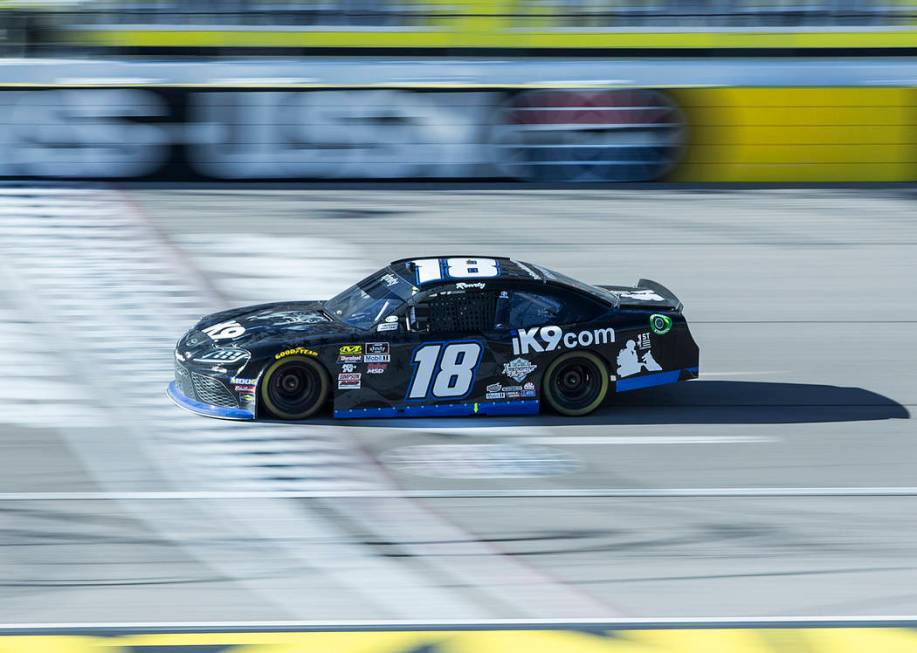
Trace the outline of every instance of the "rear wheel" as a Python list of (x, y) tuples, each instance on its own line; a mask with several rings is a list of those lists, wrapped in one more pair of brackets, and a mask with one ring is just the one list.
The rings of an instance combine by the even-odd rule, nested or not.
[(277, 361), (270, 365), (263, 375), (260, 385), (260, 393), (262, 404), (273, 417), (291, 420), (305, 419), (315, 414), (326, 403), (331, 385), (327, 373), (315, 359), (302, 356), (291, 356)]
[(590, 413), (600, 406), (606, 396), (609, 384), (608, 372), (605, 364), (599, 357), (589, 352), (570, 352), (560, 356), (550, 364), (545, 374), (543, 385), (543, 394), (550, 407), (562, 415), (571, 416), (580, 416)]

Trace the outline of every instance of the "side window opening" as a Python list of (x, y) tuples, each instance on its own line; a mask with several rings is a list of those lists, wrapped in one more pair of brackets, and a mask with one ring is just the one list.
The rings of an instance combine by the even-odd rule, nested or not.
[(443, 292), (430, 297), (419, 303), (414, 310), (414, 325), (411, 330), (434, 333), (467, 332), (480, 332), (491, 328), (495, 321), (497, 297), (493, 292)]
[(553, 324), (570, 324), (590, 320), (597, 316), (601, 310), (592, 302), (574, 296), (562, 298), (552, 293), (546, 293), (523, 291), (511, 292), (511, 298), (509, 302), (508, 323), (508, 328), (525, 328)]
[(522, 291), (512, 292), (509, 314), (509, 324), (511, 328), (523, 328), (548, 324), (557, 322), (562, 308), (561, 302), (553, 296)]

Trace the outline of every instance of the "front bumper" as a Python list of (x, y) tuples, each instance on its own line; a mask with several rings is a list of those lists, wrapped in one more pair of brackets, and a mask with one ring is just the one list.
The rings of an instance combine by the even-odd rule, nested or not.
[(234, 420), (252, 420), (256, 417), (253, 412), (241, 408), (231, 407), (223, 407), (206, 404), (190, 398), (180, 392), (175, 381), (172, 381), (167, 388), (167, 395), (178, 406), (196, 414), (223, 419)]

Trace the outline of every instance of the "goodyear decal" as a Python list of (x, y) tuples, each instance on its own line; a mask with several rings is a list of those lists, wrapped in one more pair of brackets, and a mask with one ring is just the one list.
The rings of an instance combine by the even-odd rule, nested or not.
[(302, 347), (296, 347), (291, 349), (285, 350), (280, 352), (275, 355), (275, 359), (280, 359), (288, 356), (297, 355), (313, 356), (312, 357), (318, 356), (318, 353), (313, 350)]
[(410, 653), (422, 650), (432, 653), (529, 653), (535, 651), (558, 653), (764, 653), (858, 653), (864, 651), (902, 653), (917, 650), (917, 631), (901, 628), (818, 628), (776, 629), (700, 629), (585, 631), (537, 631), (515, 630), (470, 631), (242, 633), (141, 634), (111, 637), (93, 636), (0, 636), (0, 653), (201, 653), (328, 653)]

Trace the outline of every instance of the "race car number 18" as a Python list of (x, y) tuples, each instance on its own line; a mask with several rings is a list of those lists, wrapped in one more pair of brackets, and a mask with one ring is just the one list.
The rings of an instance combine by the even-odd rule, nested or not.
[(433, 398), (458, 398), (466, 395), (470, 390), (475, 376), (474, 372), (480, 361), (482, 348), (478, 342), (461, 342), (443, 345), (438, 343), (424, 345), (415, 351), (412, 362), (415, 367), (408, 394), (408, 399), (422, 399), (431, 394)]
[(444, 274), (449, 278), (459, 279), (476, 278), (487, 278), (496, 277), (499, 273), (498, 263), (492, 258), (456, 258), (434, 259), (421, 259), (412, 261), (415, 266), (417, 281), (418, 285), (443, 279)]

